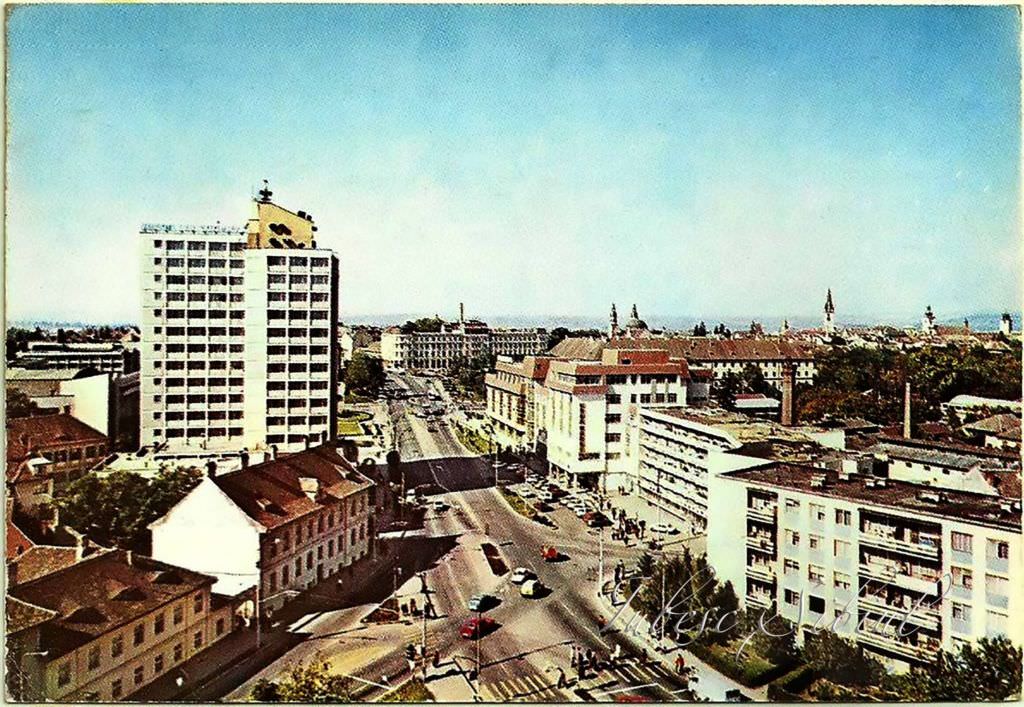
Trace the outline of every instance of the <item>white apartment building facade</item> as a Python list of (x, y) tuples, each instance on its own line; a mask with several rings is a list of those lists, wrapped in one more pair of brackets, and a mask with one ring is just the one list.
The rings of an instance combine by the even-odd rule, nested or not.
[(600, 362), (551, 360), (539, 404), (539, 426), (538, 441), (544, 443), (548, 464), (556, 475), (566, 477), (569, 483), (608, 491), (627, 486), (631, 479), (638, 444), (636, 419), (642, 407), (669, 407), (685, 404), (688, 378), (686, 361), (670, 361), (666, 351), (606, 350)]
[[(338, 262), (333, 252), (315, 248), (310, 217), (294, 214), (270, 202), (266, 191), (247, 229), (225, 227), (145, 226), (141, 229), (143, 294), (140, 390), (141, 446), (164, 444), (169, 449), (216, 450), (250, 448), (302, 449), (310, 440), (334, 439), (337, 404), (337, 350)], [(294, 238), (282, 239), (260, 235), (285, 232)]]
[(715, 455), (710, 493), (709, 560), (721, 581), (731, 581), (745, 608), (779, 613), (799, 626), (801, 640), (808, 629), (825, 628), (852, 639), (896, 670), (928, 662), (939, 648), (955, 651), (964, 643), (1005, 633), (1018, 645), (1024, 640), (1021, 623), (1011, 619), (1024, 610), (1021, 577), (1020, 476), (1011, 472), (1000, 492), (979, 493), (941, 489), (872, 475), (871, 466), (848, 459), (839, 471), (749, 458), (721, 452)]
[(808, 433), (809, 429), (784, 427), (773, 422), (715, 408), (674, 407), (670, 408), (641, 408), (639, 415), (639, 448), (636, 457), (636, 494), (666, 515), (664, 519), (690, 529), (698, 534), (706, 531), (708, 520), (709, 461), (716, 452), (738, 450), (771, 458), (810, 459), (819, 449)]
[(88, 343), (84, 342), (61, 343), (52, 341), (29, 341), (26, 350), (17, 354), (18, 365), (49, 369), (82, 368), (93, 368), (99, 371), (114, 373), (121, 373), (125, 366), (125, 355), (124, 346), (119, 342)]

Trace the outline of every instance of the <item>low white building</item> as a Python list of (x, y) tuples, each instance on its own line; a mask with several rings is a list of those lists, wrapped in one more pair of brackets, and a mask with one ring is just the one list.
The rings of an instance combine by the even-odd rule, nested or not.
[(233, 596), (255, 584), (262, 612), (275, 611), (296, 595), (322, 581), (354, 567), (355, 563), (373, 553), (373, 482), (357, 472), (332, 446), (325, 445), (221, 474), (216, 469), (163, 517), (151, 524), (153, 557), (217, 577), (215, 591)]
[(1022, 593), (1020, 475), (1008, 470), (987, 493), (940, 488), (875, 476), (883, 472), (869, 459), (845, 461), (839, 470), (769, 461), (728, 453), (713, 454), (709, 499), (709, 561), (721, 581), (731, 581), (745, 609), (777, 612), (798, 626), (800, 641), (808, 630), (825, 628), (852, 639), (896, 669), (928, 662), (939, 648), (956, 651), (962, 644), (1005, 633), (1018, 646), (1024, 639), (1023, 623), (1012, 619), (1024, 611)]

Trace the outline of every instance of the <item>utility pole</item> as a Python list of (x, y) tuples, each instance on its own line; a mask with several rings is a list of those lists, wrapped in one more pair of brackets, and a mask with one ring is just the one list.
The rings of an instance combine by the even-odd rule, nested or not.
[(427, 652), (426, 625), (427, 611), (429, 603), (428, 589), (426, 583), (425, 573), (421, 572), (419, 576), (422, 582), (423, 600), (421, 627), (422, 665), (422, 673), (424, 681), (427, 679)]
[(604, 559), (603, 536), (603, 525), (599, 529), (599, 564), (597, 582), (597, 589), (598, 597), (601, 597), (603, 590)]

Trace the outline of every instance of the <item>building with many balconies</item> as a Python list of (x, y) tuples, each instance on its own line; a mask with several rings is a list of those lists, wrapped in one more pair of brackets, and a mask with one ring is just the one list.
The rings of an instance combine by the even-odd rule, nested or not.
[(300, 449), (310, 442), (336, 439), (338, 355), (337, 323), (338, 301), (338, 260), (331, 251), (315, 247), (313, 217), (303, 212), (293, 213), (271, 202), (269, 190), (262, 190), (247, 228), (168, 226), (145, 226), (141, 229), (143, 296), (140, 397), (141, 445), (178, 449), (213, 450), (275, 447), (285, 452)]
[(927, 663), (939, 649), (956, 651), (961, 644), (1005, 633), (1016, 645), (1024, 641), (1021, 622), (1011, 619), (1024, 610), (1021, 577), (1021, 489), (1019, 472), (1008, 471), (984, 491), (951, 490), (889, 478), (869, 459), (844, 461), (839, 470), (757, 459), (719, 452), (712, 461), (708, 547), (709, 561), (722, 581), (732, 581), (744, 608), (776, 611), (799, 626), (800, 637), (813, 628), (826, 628), (851, 639), (895, 668)]

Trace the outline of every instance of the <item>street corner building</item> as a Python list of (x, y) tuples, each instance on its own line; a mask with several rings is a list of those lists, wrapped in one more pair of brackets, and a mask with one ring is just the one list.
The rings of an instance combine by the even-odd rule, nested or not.
[(208, 465), (208, 476), (162, 518), (152, 523), (153, 556), (216, 577), (216, 591), (235, 597), (254, 587), (252, 599), (262, 616), (268, 616), (305, 591), (330, 578), (336, 584), (338, 579), (351, 578), (374, 552), (376, 486), (371, 480), (357, 471), (332, 445), (323, 445), (218, 475), (215, 463)]
[[(6, 677), (9, 697), (26, 702), (112, 701), (126, 699), (224, 638), (234, 629), (233, 606), (211, 592), (216, 578), (125, 551), (100, 549), (86, 556), (82, 549), (52, 548), (61, 552), (30, 563), (23, 561), (8, 564)], [(25, 560), (35, 556), (36, 548), (26, 553)]]

